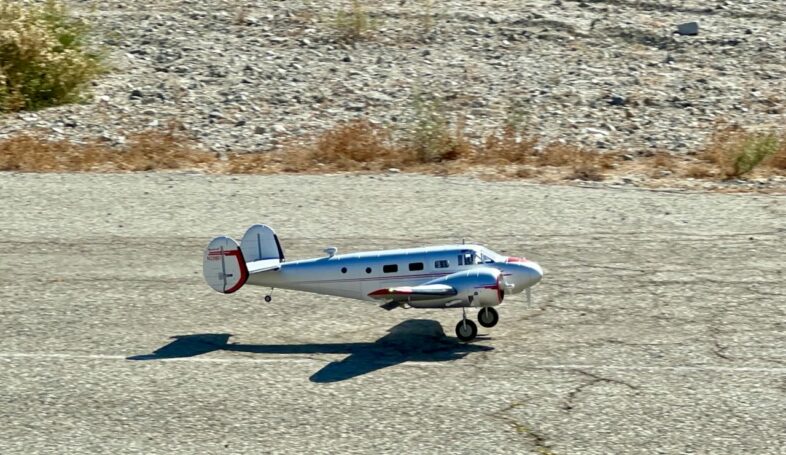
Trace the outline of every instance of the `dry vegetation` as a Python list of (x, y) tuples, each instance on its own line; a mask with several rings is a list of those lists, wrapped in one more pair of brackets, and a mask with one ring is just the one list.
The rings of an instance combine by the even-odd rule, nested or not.
[(50, 0), (40, 6), (32, 6), (18, 1), (0, 0), (0, 111), (36, 110), (45, 107), (81, 101), (84, 87), (93, 79), (104, 71), (99, 54), (88, 50), (86, 43), (89, 29), (85, 22), (69, 17), (64, 6), (56, 1)]
[[(605, 153), (557, 143), (543, 144), (536, 138), (519, 133), (512, 126), (486, 137), (481, 144), (473, 144), (462, 135), (460, 129), (449, 130), (445, 124), (430, 129), (427, 136), (423, 131), (412, 133), (409, 137), (395, 138), (390, 130), (363, 120), (340, 125), (316, 137), (306, 145), (292, 145), (275, 152), (220, 155), (205, 151), (184, 135), (177, 126), (130, 136), (125, 144), (119, 148), (98, 140), (81, 143), (42, 140), (32, 135), (19, 135), (0, 141), (0, 170), (30, 172), (90, 171), (99, 172), (170, 170), (176, 169), (218, 173), (245, 173), (379, 171), (394, 168), (403, 170), (444, 174), (480, 170), (496, 177), (519, 178), (537, 178), (542, 181), (573, 179), (598, 181), (615, 174), (638, 173), (657, 179), (666, 176), (717, 180), (746, 175), (786, 175), (786, 136), (772, 133), (752, 133), (739, 129), (720, 128), (696, 158), (678, 157), (662, 151), (630, 161), (615, 153)], [(427, 140), (428, 148), (416, 140)]]
[(378, 25), (376, 21), (372, 19), (366, 9), (365, 5), (358, 0), (352, 0), (350, 5), (347, 9), (343, 9), (336, 11), (333, 26), (337, 36), (338, 40), (348, 43), (353, 43), (368, 38), (373, 31)]
[(734, 178), (743, 176), (761, 167), (782, 171), (786, 170), (786, 133), (766, 132), (751, 133), (739, 127), (727, 126), (717, 130), (706, 148), (702, 151), (700, 156), (706, 161), (715, 165), (720, 176), (727, 178)]

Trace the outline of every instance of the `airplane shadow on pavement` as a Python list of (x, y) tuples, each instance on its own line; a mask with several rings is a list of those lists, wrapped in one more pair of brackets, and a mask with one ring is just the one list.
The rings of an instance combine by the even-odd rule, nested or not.
[(378, 370), (406, 362), (442, 362), (462, 359), (470, 353), (492, 351), (493, 347), (460, 342), (455, 338), (445, 336), (443, 329), (436, 320), (407, 320), (391, 328), (386, 335), (372, 343), (332, 343), (261, 345), (229, 343), (230, 334), (199, 334), (176, 336), (170, 337), (175, 340), (150, 354), (131, 356), (127, 360), (159, 360), (197, 356), (218, 350), (263, 354), (302, 354), (306, 355), (321, 354), (349, 354), (345, 359), (329, 363), (309, 378), (312, 382), (323, 383), (343, 381)]

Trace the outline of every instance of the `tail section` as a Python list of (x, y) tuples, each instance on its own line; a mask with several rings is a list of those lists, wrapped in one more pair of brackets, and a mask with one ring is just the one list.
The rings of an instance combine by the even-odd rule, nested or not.
[(212, 240), (206, 249), (203, 260), (203, 271), (205, 280), (216, 291), (227, 294), (235, 292), (243, 286), (251, 274), (279, 269), (281, 263), (284, 259), (283, 250), (275, 233), (269, 226), (258, 224), (250, 227), (246, 232), (239, 245), (234, 239), (223, 236), (217, 237)]
[(244, 235), (241, 241), (241, 249), (245, 257), (248, 262), (276, 259), (282, 263), (284, 259), (284, 254), (278, 238), (273, 229), (266, 225), (258, 224), (250, 227)]
[(220, 236), (212, 240), (205, 251), (203, 259), (203, 274), (207, 283), (216, 291), (227, 294), (233, 293), (242, 287), (248, 278), (249, 272), (240, 245), (234, 240), (228, 237)]

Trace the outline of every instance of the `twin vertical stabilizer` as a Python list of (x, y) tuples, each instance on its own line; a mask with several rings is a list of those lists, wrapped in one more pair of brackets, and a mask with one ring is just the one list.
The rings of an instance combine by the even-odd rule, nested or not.
[(274, 231), (268, 225), (253, 225), (247, 230), (240, 243), (229, 237), (225, 236), (216, 237), (209, 244), (204, 254), (203, 261), (203, 272), (206, 282), (216, 291), (227, 294), (235, 292), (244, 285), (250, 274), (278, 269), (284, 257), (280, 243)]

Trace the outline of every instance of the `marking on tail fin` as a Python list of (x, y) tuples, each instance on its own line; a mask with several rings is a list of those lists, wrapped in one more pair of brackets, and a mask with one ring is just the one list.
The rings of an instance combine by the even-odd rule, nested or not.
[(221, 258), (222, 272), (221, 276), (223, 281), (223, 292), (227, 293), (226, 292), (227, 282), (226, 266), (224, 256), (224, 249), (222, 246), (220, 249)]
[[(235, 256), (238, 262), (241, 275), (239, 280), (236, 285), (229, 289), (225, 289), (223, 293), (229, 294), (233, 293), (241, 288), (246, 282), (249, 276), (247, 267), (240, 248), (236, 250), (224, 252), (224, 256)], [(224, 287), (226, 287), (226, 273), (223, 278), (225, 283)], [(223, 267), (223, 260), (222, 265)]]

